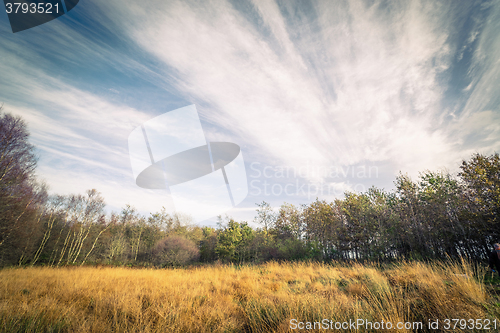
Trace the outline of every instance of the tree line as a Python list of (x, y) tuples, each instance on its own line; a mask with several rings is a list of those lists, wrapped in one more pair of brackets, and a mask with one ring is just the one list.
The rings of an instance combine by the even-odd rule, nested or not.
[(270, 260), (358, 260), (383, 261), (407, 259), (442, 259), (464, 257), (479, 260), (486, 258), (492, 244), (500, 240), (500, 160), (498, 152), (489, 156), (475, 154), (461, 164), (459, 173), (424, 171), (416, 181), (404, 174), (399, 174), (395, 180), (395, 191), (386, 191), (373, 187), (362, 193), (346, 192), (344, 198), (329, 202), (317, 199), (312, 203), (299, 206), (285, 204), (274, 210), (266, 201), (258, 204), (255, 220), (260, 228), (251, 228), (247, 222), (220, 216), (217, 228), (192, 225), (188, 216), (167, 213), (164, 209), (145, 217), (128, 204), (121, 213), (104, 214), (105, 201), (97, 190), (90, 190), (84, 195), (48, 195), (47, 187), (35, 177), (37, 159), (34, 146), (30, 144), (27, 125), (21, 118), (4, 112), (0, 108), (0, 267), (15, 265), (47, 265), (52, 266), (94, 264), (157, 266), (176, 266), (197, 263), (225, 262), (240, 263), (258, 263)]

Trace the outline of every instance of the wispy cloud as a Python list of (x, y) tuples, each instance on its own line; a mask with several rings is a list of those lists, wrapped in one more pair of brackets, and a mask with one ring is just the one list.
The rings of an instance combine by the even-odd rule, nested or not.
[[(420, 171), (445, 167), (455, 169), (461, 158), (466, 158), (474, 151), (489, 153), (500, 149), (499, 107), (500, 103), (500, 6), (498, 2), (440, 1), (275, 1), (152, 1), (110, 0), (79, 5), (81, 22), (73, 19), (59, 20), (51, 29), (60, 31), (57, 37), (34, 40), (32, 36), (16, 40), (10, 37), (2, 44), (0, 69), (10, 82), (0, 82), (2, 101), (25, 116), (33, 125), (34, 139), (55, 158), (64, 158), (69, 169), (76, 168), (84, 181), (73, 180), (78, 189), (94, 178), (116, 205), (123, 200), (119, 192), (132, 194), (131, 179), (123, 180), (129, 168), (125, 139), (133, 128), (161, 112), (196, 102), (210, 141), (232, 141), (241, 145), (246, 162), (257, 161), (270, 165), (302, 166), (313, 164), (320, 168), (373, 163), (385, 167), (383, 174), (395, 175), (399, 170), (415, 175)], [(177, 106), (173, 101), (162, 109), (153, 102), (162, 94), (179, 97)], [(56, 181), (55, 165), (47, 163), (42, 170)], [(46, 56), (41, 50), (47, 39), (57, 52)], [(149, 87), (132, 94), (141, 86), (160, 87), (151, 98), (146, 97)], [(64, 62), (67, 69), (54, 70), (54, 59)], [(305, 177), (309, 181), (325, 181), (324, 177), (312, 174)], [(351, 188), (342, 179), (332, 185), (342, 189)], [(155, 196), (137, 189), (144, 201)], [(453, 85), (458, 75), (464, 86)], [(96, 167), (101, 172), (91, 177)], [(89, 80), (86, 71), (94, 73)]]
[[(439, 3), (423, 1), (390, 3), (389, 8), (379, 1), (369, 6), (363, 1), (335, 2), (314, 2), (310, 9), (299, 3), (252, 2), (260, 20), (254, 21), (225, 1), (197, 3), (174, 1), (139, 9), (139, 4), (128, 3), (124, 8), (130, 11), (126, 16), (131, 18), (123, 28), (127, 29), (136, 42), (178, 72), (180, 91), (208, 106), (203, 111), (212, 122), (231, 129), (233, 133), (260, 148), (266, 159), (274, 159), (290, 165), (301, 165), (306, 161), (319, 164), (339, 163), (350, 164), (365, 160), (392, 160), (394, 168), (413, 173), (421, 169), (447, 165), (458, 157), (446, 126), (437, 126), (442, 112), (441, 104), (444, 87), (438, 79), (448, 70), (456, 51), (449, 41), (449, 31), (453, 29), (453, 15), (457, 10), (452, 3)], [(258, 26), (261, 21), (268, 30), (267, 37)]]
[[(40, 152), (39, 175), (46, 180), (53, 192), (62, 194), (81, 193), (90, 188), (96, 188), (102, 192), (111, 209), (118, 210), (126, 203), (138, 205), (142, 212), (155, 211), (163, 206), (170, 207), (169, 197), (158, 200), (158, 193), (141, 189), (136, 186), (131, 172), (127, 143), (127, 137), (131, 131), (152, 116), (144, 111), (138, 110), (121, 103), (114, 103), (99, 95), (77, 88), (70, 83), (54, 76), (49, 65), (35, 66), (32, 60), (37, 53), (19, 45), (12, 45), (12, 49), (1, 49), (0, 54), (4, 60), (0, 65), (0, 69), (9, 80), (0, 82), (2, 93), (1, 100), (6, 111), (22, 116), (27, 122), (32, 141)], [(16, 57), (14, 50), (22, 51), (23, 57)]]

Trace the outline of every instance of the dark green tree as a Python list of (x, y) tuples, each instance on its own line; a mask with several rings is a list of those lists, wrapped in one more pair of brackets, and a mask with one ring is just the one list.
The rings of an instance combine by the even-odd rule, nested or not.
[(251, 248), (252, 241), (255, 236), (253, 229), (245, 222), (239, 223), (230, 218), (229, 218), (225, 227), (219, 231), (217, 238), (218, 242), (215, 250), (221, 260), (239, 263), (251, 260), (252, 253)]

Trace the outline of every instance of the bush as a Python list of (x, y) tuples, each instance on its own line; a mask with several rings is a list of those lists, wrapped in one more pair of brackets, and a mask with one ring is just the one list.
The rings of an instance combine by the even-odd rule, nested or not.
[(182, 266), (194, 261), (198, 260), (200, 255), (199, 250), (194, 242), (181, 236), (175, 235), (170, 235), (157, 243), (152, 252), (153, 261), (156, 265), (163, 266)]

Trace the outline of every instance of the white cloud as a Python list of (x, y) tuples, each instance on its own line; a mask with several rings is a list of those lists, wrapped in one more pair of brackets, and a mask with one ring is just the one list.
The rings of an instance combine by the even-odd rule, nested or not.
[(151, 11), (130, 3), (123, 7), (131, 11), (125, 16), (133, 18), (124, 26), (137, 42), (179, 73), (180, 88), (186, 95), (211, 105), (203, 111), (210, 120), (232, 130), (264, 151), (268, 159), (274, 159), (284, 164), (301, 166), (306, 161), (322, 165), (334, 163), (353, 164), (365, 160), (392, 160), (395, 168), (411, 172), (450, 163), (456, 155), (442, 153), (451, 149), (445, 128), (435, 129), (441, 113), (441, 100), (444, 89), (438, 82), (438, 75), (449, 67), (453, 51), (447, 41), (452, 9), (433, 2), (391, 3), (391, 11), (384, 10), (378, 2), (369, 7), (359, 0), (346, 3), (314, 2), (317, 17), (311, 18), (304, 14), (284, 17), (275, 2), (255, 2), (256, 9), (273, 36), (266, 40), (253, 24), (227, 2), (206, 2), (195, 6), (188, 2), (176, 2), (156, 3)]
[[(118, 35), (141, 56), (150, 55), (157, 60), (147, 64), (123, 55), (102, 41), (93, 41), (76, 33), (76, 29), (62, 29), (56, 44), (61, 51), (53, 57), (72, 57), (69, 47), (80, 50), (82, 58), (90, 55), (111, 68), (142, 74), (145, 80), (162, 87), (174, 81), (180, 95), (197, 104), (203, 120), (209, 124), (208, 140), (233, 141), (247, 147), (245, 160), (299, 168), (309, 163), (322, 168), (372, 162), (415, 175), (422, 170), (454, 166), (460, 159), (477, 150), (488, 153), (499, 149), (500, 135), (498, 126), (500, 65), (500, 5), (492, 5), (490, 14), (484, 24), (475, 24), (460, 46), (450, 40), (457, 15), (464, 7), (461, 2), (407, 1), (395, 2), (333, 1), (296, 2), (252, 1), (259, 24), (250, 15), (237, 10), (229, 1), (156, 1), (144, 2), (110, 0), (105, 2), (89, 2), (88, 6), (107, 30)], [(91, 184), (101, 190), (109, 202), (118, 205), (128, 197), (148, 208), (157, 205), (153, 193), (140, 191), (126, 175), (130, 170), (125, 140), (132, 129), (153, 116), (148, 113), (73, 86), (62, 78), (50, 75), (43, 57), (25, 51), (30, 49), (27, 41), (16, 43), (8, 39), (0, 50), (0, 70), (9, 80), (0, 83), (6, 107), (23, 115), (27, 120), (37, 143), (50, 154), (42, 170), (56, 191), (67, 193), (70, 187), (81, 193)], [(463, 111), (453, 113), (455, 120), (445, 121), (448, 110), (443, 109), (443, 96), (448, 87), (445, 78), (454, 58), (462, 59), (465, 49), (477, 45), (470, 74), (471, 83), (464, 93), (470, 94)], [(121, 97), (127, 94), (117, 82), (104, 90)], [(66, 171), (62, 173), (52, 164), (59, 159), (64, 160)], [(335, 185), (338, 189), (351, 189), (348, 184), (340, 182)], [(321, 177), (310, 175), (308, 181), (322, 181)]]
[(472, 38), (477, 39), (478, 44), (473, 55), (469, 73), (471, 82), (465, 91), (469, 94), (464, 107), (452, 127), (453, 136), (463, 149), (461, 158), (467, 158), (473, 153), (489, 154), (500, 151), (500, 43), (500, 5), (489, 3), (490, 10), (486, 21), (482, 23), (483, 29), (479, 35), (475, 30), (469, 38), (468, 43)]
[[(156, 211), (160, 205), (154, 192), (141, 189), (135, 185), (130, 166), (127, 145), (128, 134), (137, 126), (152, 117), (148, 114), (124, 105), (114, 104), (101, 97), (74, 87), (52, 76), (42, 68), (38, 68), (25, 59), (30, 59), (30, 52), (24, 52), (27, 58), (15, 58), (13, 54), (7, 50), (2, 51), (4, 61), (0, 65), (0, 70), (10, 79), (1, 85), (5, 111), (22, 116), (27, 123), (31, 136), (31, 140), (40, 151), (40, 160), (37, 172), (49, 184), (51, 192), (60, 194), (83, 193), (90, 188), (96, 188), (102, 192), (108, 203), (115, 210), (127, 203), (137, 204), (141, 211)], [(164, 205), (169, 207), (168, 200)]]

